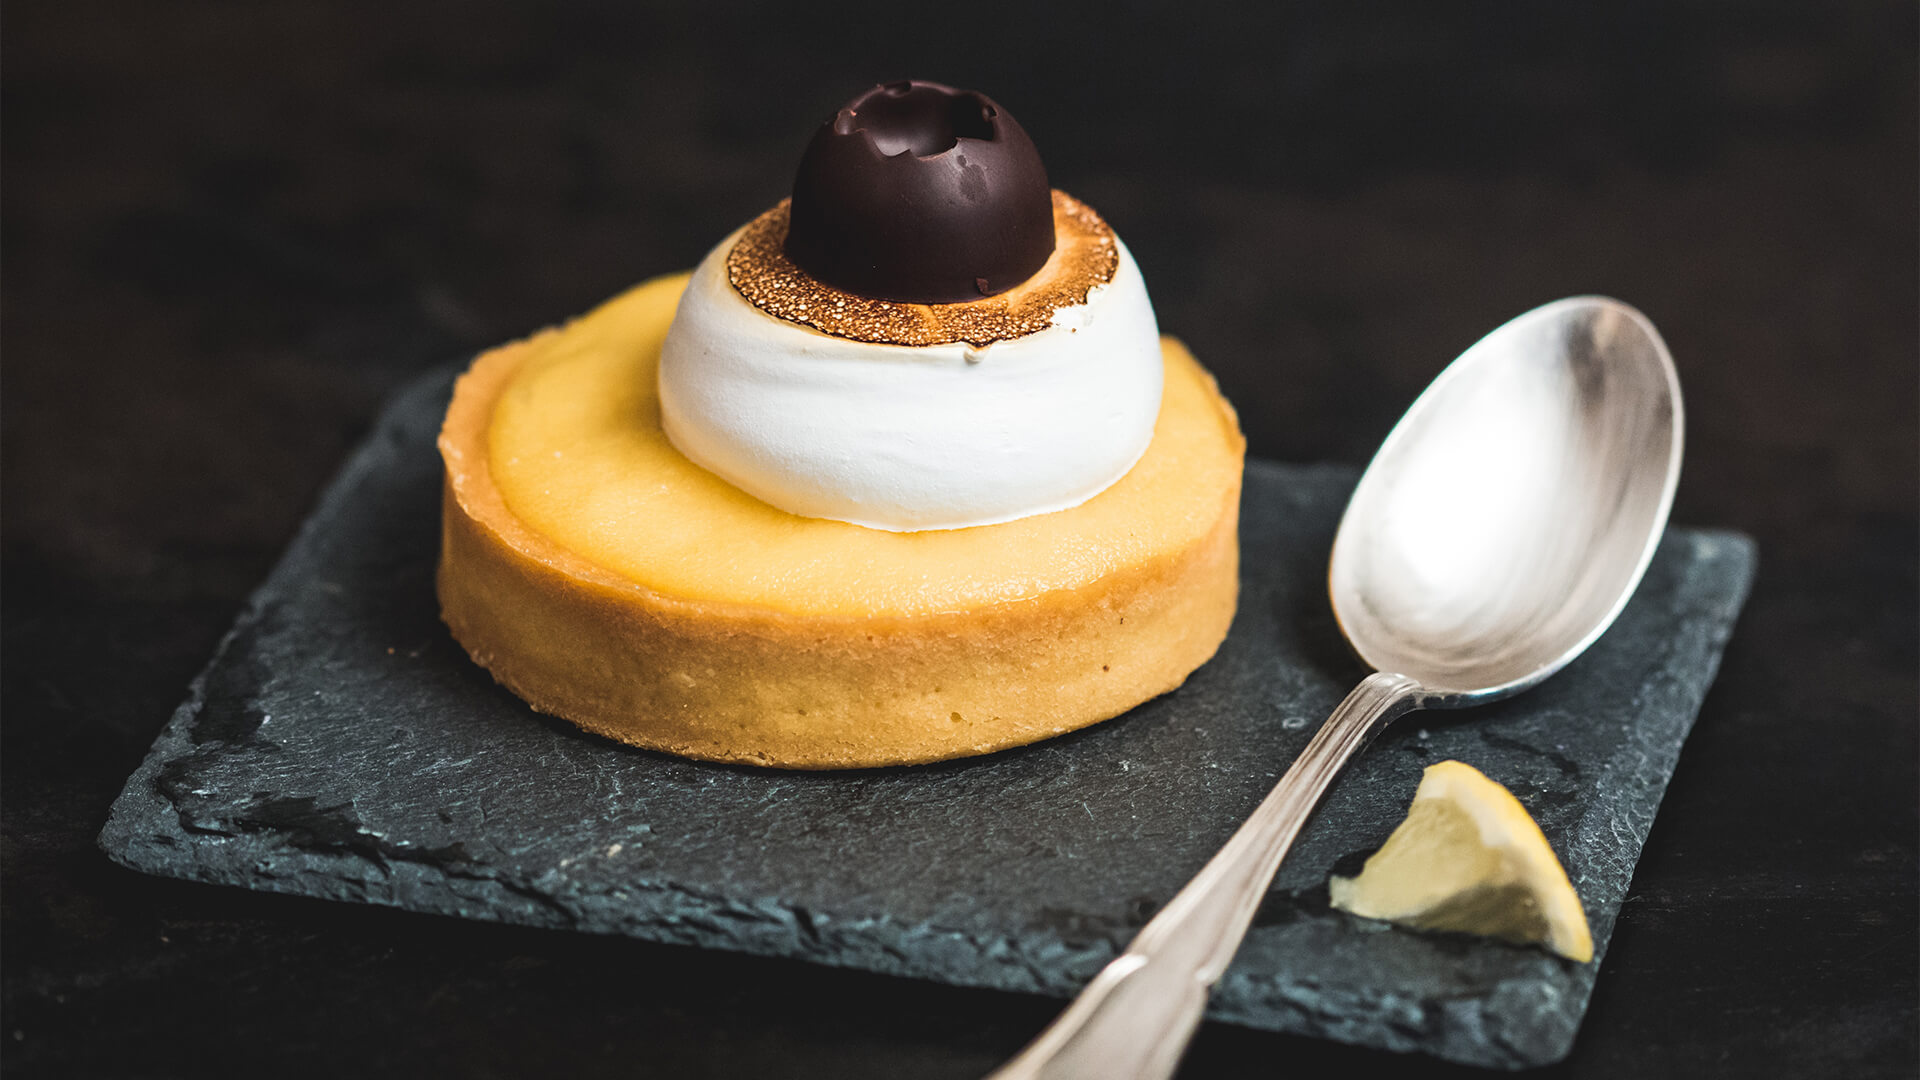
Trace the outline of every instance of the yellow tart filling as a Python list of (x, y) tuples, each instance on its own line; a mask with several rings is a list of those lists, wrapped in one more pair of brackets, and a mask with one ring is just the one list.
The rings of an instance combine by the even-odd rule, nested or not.
[(948, 531), (892, 532), (790, 514), (753, 498), (684, 458), (661, 433), (656, 375), (659, 351), (688, 275), (682, 274), (646, 282), (569, 325), (527, 342), (528, 354), (496, 403), (488, 430), (488, 466), (506, 507), (529, 527), (583, 559), (666, 596), (744, 605), (793, 614), (874, 617), (962, 612), (1086, 586), (1115, 571), (1180, 557), (1220, 521), (1222, 497), (1237, 491), (1243, 445), (1232, 413), (1203, 369), (1177, 341), (1164, 338), (1165, 390), (1151, 446), (1126, 477), (1079, 507), (1002, 524)]

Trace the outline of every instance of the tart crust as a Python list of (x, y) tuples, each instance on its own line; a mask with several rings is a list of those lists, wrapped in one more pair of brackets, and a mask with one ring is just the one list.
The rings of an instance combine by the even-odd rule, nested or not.
[[(1231, 408), (1178, 341), (1162, 339), (1168, 377), (1199, 387), (1178, 410), (1164, 403), (1160, 424), (1219, 424), (1218, 454), (1231, 457), (1197, 470), (1217, 485), (1181, 544), (1118, 563), (1080, 584), (958, 610), (860, 614), (798, 610), (703, 596), (641, 583), (576, 553), (518, 517), (495, 482), (488, 444), (496, 406), (530, 364), (571, 346), (576, 324), (485, 352), (458, 382), (438, 443), (446, 466), (439, 594), (444, 620), (475, 661), (534, 708), (620, 742), (693, 758), (805, 770), (913, 764), (986, 753), (1058, 735), (1114, 716), (1175, 687), (1216, 651), (1231, 621), (1237, 600), (1237, 516), (1244, 445)], [(652, 301), (639, 311), (653, 359), (674, 305)], [(679, 292), (683, 277), (646, 284), (608, 306), (629, 303), (644, 290)], [(1075, 509), (1046, 517), (1070, 530)], [(954, 533), (990, 534), (1019, 522)], [(657, 425), (657, 413), (634, 421)]]

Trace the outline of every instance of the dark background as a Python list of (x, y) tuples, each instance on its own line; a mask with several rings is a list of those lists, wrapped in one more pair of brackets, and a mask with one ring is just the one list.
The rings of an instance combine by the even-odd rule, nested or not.
[[(1676, 521), (1739, 528), (1760, 538), (1762, 573), (1641, 861), (1568, 1075), (1911, 1075), (1916, 1063), (1916, 219), (1915, 10), (1911, 4), (1492, 3), (1061, 5), (1054, 14), (959, 5), (493, 5), (13, 2), (4, 9), (3, 50), (4, 583), (0, 1062), (22, 1075), (977, 1076), (1015, 1050), (1054, 1014), (1056, 1003), (727, 955), (358, 909), (144, 878), (110, 865), (91, 843), (114, 794), (383, 396), (414, 372), (577, 313), (642, 277), (691, 265), (719, 236), (780, 197), (811, 126), (868, 82), (911, 75), (985, 89), (1016, 114), (1042, 148), (1055, 183), (1101, 208), (1139, 257), (1162, 318), (1218, 375), (1261, 456), (1362, 462), (1428, 378), (1479, 335), (1523, 309), (1572, 292), (1609, 292), (1642, 307), (1664, 331), (1683, 374), (1691, 429)], [(1264, 1076), (1350, 1068), (1448, 1075), (1438, 1064), (1208, 1025), (1183, 1075)]]

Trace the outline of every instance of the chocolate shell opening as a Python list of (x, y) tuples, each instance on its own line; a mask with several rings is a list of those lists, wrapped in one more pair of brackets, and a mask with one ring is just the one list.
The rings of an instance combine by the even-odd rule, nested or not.
[(879, 85), (853, 99), (815, 132), (796, 173), (785, 252), (796, 265), (823, 283), (864, 297), (914, 303), (956, 303), (1007, 291), (1039, 271), (1055, 248), (1051, 196), (1045, 169), (1031, 140), (1009, 113), (984, 95), (929, 82), (904, 81)]

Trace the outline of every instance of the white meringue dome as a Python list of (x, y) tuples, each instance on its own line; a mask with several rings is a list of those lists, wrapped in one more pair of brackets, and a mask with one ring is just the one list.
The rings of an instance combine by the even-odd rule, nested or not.
[(978, 347), (964, 343), (910, 346), (854, 341), (769, 315), (742, 296), (730, 282), (726, 258), (741, 233), (736, 231), (712, 251), (695, 270), (665, 340), (659, 364), (659, 392), (664, 434), (684, 456), (761, 500), (794, 514), (901, 532), (990, 525), (1074, 507), (1126, 475), (1151, 441), (1162, 394), (1163, 362), (1156, 321), (1140, 271), (1122, 243), (1112, 280), (1091, 290), (1085, 303), (1059, 310), (1047, 329)]

